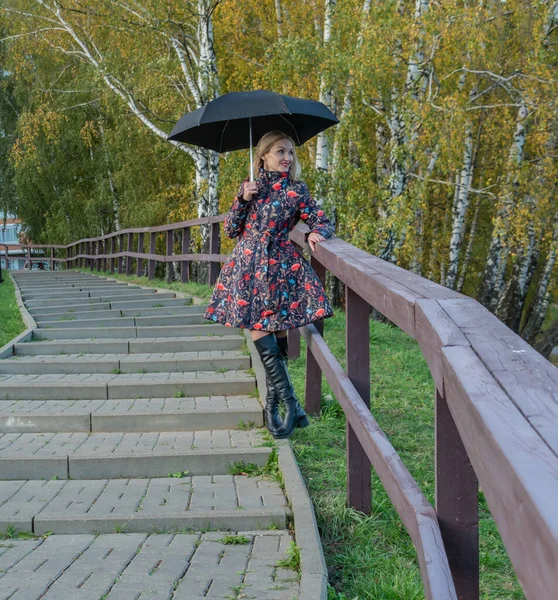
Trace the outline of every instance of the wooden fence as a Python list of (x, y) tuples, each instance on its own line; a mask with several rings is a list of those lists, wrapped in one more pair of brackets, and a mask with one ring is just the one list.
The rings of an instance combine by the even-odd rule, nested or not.
[[(319, 244), (309, 261), (323, 281), (327, 269), (344, 283), (346, 302), (346, 372), (342, 369), (322, 338), (323, 321), (289, 332), (291, 356), (299, 355), (301, 333), (307, 342), (305, 408), (314, 415), (320, 411), (322, 373), (328, 381), (346, 416), (347, 503), (352, 507), (369, 514), (373, 502), (370, 465), (374, 467), (416, 547), (426, 598), (438, 600), (479, 599), (478, 489), (480, 484), (527, 599), (554, 600), (558, 597), (558, 370), (476, 301), (384, 261), (335, 237)], [(435, 381), (435, 462), (436, 504), (432, 507), (370, 412), (369, 318), (372, 306), (417, 341)], [(221, 216), (153, 228), (132, 229), (63, 246), (28, 247), (29, 262), (33, 248), (51, 249), (50, 260), (69, 266), (142, 274), (147, 260), (147, 274), (152, 279), (157, 262), (180, 261), (182, 281), (187, 281), (189, 260), (210, 261), (209, 282), (214, 283), (225, 256), (217, 253)], [(190, 226), (211, 225), (211, 255), (187, 254)], [(289, 236), (301, 250), (308, 248), (304, 241), (305, 226), (298, 225)], [(165, 254), (155, 254), (157, 235), (165, 235)], [(147, 234), (150, 253), (143, 253)], [(172, 253), (179, 242), (182, 254)]]

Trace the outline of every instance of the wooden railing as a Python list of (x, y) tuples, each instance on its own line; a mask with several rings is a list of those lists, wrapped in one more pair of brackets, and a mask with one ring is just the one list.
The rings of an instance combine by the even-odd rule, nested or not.
[[(191, 261), (200, 261), (209, 262), (208, 279), (209, 284), (215, 283), (220, 269), (219, 263), (225, 262), (226, 255), (218, 254), (220, 235), (219, 223), (224, 221), (225, 215), (203, 218), (161, 226), (126, 229), (99, 237), (83, 239), (66, 245), (48, 245), (22, 244), (21, 248), (26, 252), (26, 263), (31, 267), (34, 262), (49, 262), (52, 271), (57, 263), (67, 268), (80, 267), (122, 273), (142, 276), (145, 270), (150, 280), (154, 278), (157, 263), (179, 262), (181, 266), (180, 271), (180, 278), (182, 282), (190, 281), (189, 268)], [(189, 253), (191, 227), (209, 225), (209, 253)], [(156, 254), (159, 237), (163, 237), (164, 254)], [(42, 252), (40, 256), (33, 255), (33, 250)], [(6, 268), (8, 268), (7, 247), (6, 249)], [(175, 248), (178, 244), (180, 252), (176, 253)], [(135, 270), (131, 269), (135, 260)], [(144, 253), (147, 244), (149, 251)]]
[[(558, 594), (558, 370), (476, 301), (384, 261), (336, 238), (318, 244), (309, 261), (324, 282), (327, 269), (345, 285), (346, 311), (346, 372), (342, 369), (322, 338), (323, 321), (289, 332), (291, 356), (300, 354), (300, 333), (307, 342), (305, 402), (307, 411), (316, 415), (320, 411), (321, 377), (323, 373), (346, 415), (347, 489), (348, 505), (369, 514), (372, 505), (371, 468), (372, 464), (416, 547), (426, 598), (438, 600), (479, 599), (478, 489), (479, 482), (527, 599), (554, 600)], [(370, 412), (369, 318), (372, 306), (417, 341), (435, 381), (435, 462), (436, 504), (433, 509)], [(219, 225), (224, 215), (161, 227), (127, 230), (99, 238), (81, 240), (67, 246), (41, 247), (67, 251), (65, 259), (51, 254), (51, 260), (98, 269), (131, 273), (134, 261), (137, 273), (143, 273), (142, 260), (148, 260), (148, 276), (153, 277), (156, 262), (180, 261), (182, 281), (189, 279), (184, 264), (191, 260), (206, 260), (216, 267), (209, 271), (212, 284), (225, 257), (217, 253)], [(205, 223), (211, 224), (211, 255), (187, 254), (188, 227)], [(301, 251), (308, 248), (303, 238), (306, 226), (298, 225), (289, 236)], [(156, 235), (166, 234), (166, 254), (155, 255)], [(182, 255), (172, 254), (175, 230), (181, 230)], [(150, 253), (143, 253), (144, 234), (149, 234)], [(133, 252), (136, 236), (138, 251)]]

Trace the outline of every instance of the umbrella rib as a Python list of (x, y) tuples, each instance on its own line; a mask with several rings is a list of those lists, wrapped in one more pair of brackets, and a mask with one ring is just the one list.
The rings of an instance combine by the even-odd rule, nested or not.
[(223, 137), (226, 129), (230, 121), (228, 119), (221, 133), (221, 138), (219, 147), (219, 151), (221, 154), (222, 150), (222, 147)]
[(289, 124), (294, 132), (299, 146), (301, 145), (300, 140), (298, 136), (298, 133), (296, 129), (293, 124), (280, 114), (278, 115)]

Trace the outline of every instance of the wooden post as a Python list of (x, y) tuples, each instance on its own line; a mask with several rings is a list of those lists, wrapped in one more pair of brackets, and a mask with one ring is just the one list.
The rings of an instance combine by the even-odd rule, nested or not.
[[(172, 257), (173, 253), (173, 238), (174, 230), (166, 230), (166, 258)], [(167, 283), (171, 283), (173, 279), (172, 272), (172, 263), (169, 262), (170, 266), (167, 270)]]
[(50, 257), (50, 270), (53, 271), (54, 271), (54, 248), (51, 248)]
[[(107, 242), (105, 238), (100, 239), (101, 249), (101, 254), (106, 254), (107, 252)], [(102, 257), (101, 262), (101, 271), (105, 271), (106, 273), (107, 267), (107, 259)]]
[(123, 273), (123, 258), (122, 254), (124, 251), (124, 236), (119, 234), (118, 239), (118, 251), (120, 255), (117, 260), (118, 275)]
[[(127, 236), (127, 244), (126, 251), (129, 253), (133, 251), (133, 233), (128, 233)], [(132, 271), (132, 257), (128, 256), (126, 258), (126, 275), (131, 275)]]
[[(156, 260), (149, 259), (148, 268), (148, 279), (151, 280), (154, 278), (156, 265)], [(149, 254), (156, 254), (156, 233), (150, 233), (150, 247)]]
[(300, 342), (301, 336), (300, 331), (297, 327), (297, 329), (288, 329), (288, 359), (296, 358), (300, 358)]
[(478, 522), (478, 482), (444, 396), (437, 388), (435, 394), (435, 450), (436, 484), (436, 509), (442, 537), (459, 600), (479, 600), (479, 545)]
[[(322, 372), (309, 347), (307, 347), (306, 356), (306, 371), (305, 408), (307, 413), (315, 415), (320, 414), (321, 406)], [(322, 282), (324, 282), (326, 270), (324, 266), (311, 255), (311, 265)], [(322, 318), (313, 323), (320, 334), (323, 335), (324, 322)]]
[(31, 249), (28, 245), (27, 250), (27, 258), (29, 267), (29, 271), (33, 270), (32, 269), (31, 254)]
[[(220, 238), (220, 232), (219, 223), (212, 223), (210, 226), (210, 254), (219, 254)], [(209, 264), (209, 285), (214, 285), (216, 282), (219, 274), (220, 268), (220, 262), (211, 261)]]
[[(370, 367), (369, 336), (369, 304), (346, 285), (346, 373), (366, 405), (370, 408)], [(347, 505), (366, 514), (370, 514), (372, 509), (371, 472), (371, 464), (350, 424), (347, 421), (346, 430), (347, 499)]]
[(71, 247), (67, 247), (66, 250), (66, 258), (67, 260), (65, 265), (65, 269), (67, 270), (71, 268), (71, 265), (69, 260), (71, 255)]
[(110, 272), (114, 274), (115, 268), (115, 260), (114, 255), (116, 252), (116, 236), (114, 236), (110, 238), (110, 256), (111, 254), (110, 263)]
[[(138, 235), (138, 253), (144, 253), (144, 233), (140, 232)], [(136, 274), (139, 278), (143, 275), (143, 259), (138, 257), (136, 268)]]
[[(190, 232), (189, 227), (185, 227), (182, 231), (181, 254), (189, 254), (190, 236)], [(181, 263), (181, 282), (185, 283), (189, 281), (189, 267), (190, 261), (184, 260)]]

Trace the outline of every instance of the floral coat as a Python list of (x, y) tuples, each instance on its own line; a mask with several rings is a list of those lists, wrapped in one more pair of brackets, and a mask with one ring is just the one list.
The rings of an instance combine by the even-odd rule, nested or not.
[(229, 238), (240, 237), (239, 241), (223, 266), (204, 316), (211, 321), (234, 327), (275, 331), (301, 327), (318, 319), (332, 317), (333, 311), (320, 280), (313, 269), (288, 238), (289, 233), (300, 219), (309, 225), (311, 232), (319, 233), (326, 239), (333, 235), (332, 224), (311, 196), (307, 185), (301, 181), (289, 179), (287, 172), (260, 170), (258, 192), (248, 203), (241, 202), (246, 181), (242, 183), (224, 222), (224, 231)]

